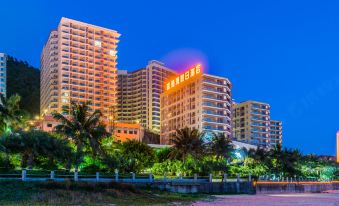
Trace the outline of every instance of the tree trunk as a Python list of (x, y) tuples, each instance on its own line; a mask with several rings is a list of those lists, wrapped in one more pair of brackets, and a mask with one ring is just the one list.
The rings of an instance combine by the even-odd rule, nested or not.
[(32, 169), (34, 160), (34, 155), (32, 154), (31, 153), (28, 157), (28, 168), (31, 169)]
[(23, 154), (21, 160), (21, 168), (26, 168), (27, 166), (28, 155), (27, 154)]

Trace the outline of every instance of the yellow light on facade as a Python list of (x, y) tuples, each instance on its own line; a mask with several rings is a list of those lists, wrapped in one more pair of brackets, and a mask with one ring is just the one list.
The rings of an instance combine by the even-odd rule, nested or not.
[(180, 82), (180, 77), (177, 77), (176, 80), (176, 84), (177, 86)]
[(202, 65), (198, 64), (197, 65), (190, 69), (184, 73), (178, 76), (174, 79), (171, 80), (167, 83), (165, 85), (166, 90), (168, 90), (182, 83), (191, 78), (192, 78), (197, 75), (201, 73), (201, 66)]

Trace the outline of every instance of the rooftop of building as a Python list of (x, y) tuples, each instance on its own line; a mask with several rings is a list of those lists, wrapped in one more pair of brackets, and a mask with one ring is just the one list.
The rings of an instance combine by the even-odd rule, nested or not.
[(87, 23), (72, 19), (64, 17), (62, 17), (60, 23), (60, 24), (64, 21), (71, 21), (82, 25), (96, 28), (101, 30), (105, 30), (107, 31), (116, 33), (118, 36), (118, 38), (121, 34), (116, 31), (117, 30), (110, 29), (103, 27)]
[(268, 103), (260, 102), (261, 101), (249, 100), (245, 100), (247, 101), (243, 101), (239, 103), (235, 102), (234, 103), (235, 106), (239, 105), (250, 104), (258, 104), (270, 106)]

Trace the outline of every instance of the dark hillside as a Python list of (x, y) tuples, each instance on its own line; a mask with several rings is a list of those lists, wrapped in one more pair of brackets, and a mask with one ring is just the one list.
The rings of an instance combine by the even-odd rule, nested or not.
[(18, 94), (22, 97), (20, 108), (28, 112), (32, 115), (36, 115), (39, 114), (40, 106), (40, 72), (38, 69), (31, 66), (25, 61), (17, 60), (16, 58), (9, 56), (7, 63), (7, 96), (10, 96), (14, 94)]

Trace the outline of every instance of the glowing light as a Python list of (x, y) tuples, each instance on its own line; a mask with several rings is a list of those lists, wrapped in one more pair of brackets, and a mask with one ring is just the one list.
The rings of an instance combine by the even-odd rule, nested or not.
[(118, 51), (112, 50), (110, 50), (109, 53), (111, 56), (116, 56), (117, 52)]
[(178, 76), (174, 79), (170, 80), (165, 86), (166, 90), (168, 90), (182, 83), (191, 78), (192, 78), (197, 75), (201, 73), (201, 66), (202, 65), (198, 64), (197, 65), (192, 68), (191, 68), (187, 71), (179, 76)]
[(95, 46), (100, 47), (101, 47), (101, 41), (97, 40), (95, 40), (94, 43)]
[(234, 153), (234, 154), (237, 159), (241, 159), (242, 157), (241, 153), (238, 151)]

